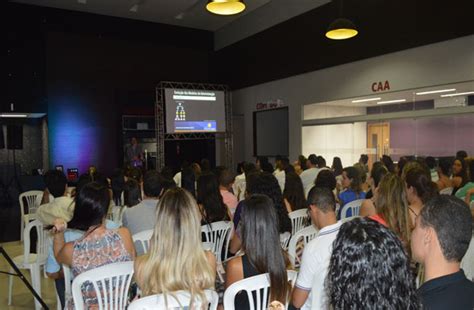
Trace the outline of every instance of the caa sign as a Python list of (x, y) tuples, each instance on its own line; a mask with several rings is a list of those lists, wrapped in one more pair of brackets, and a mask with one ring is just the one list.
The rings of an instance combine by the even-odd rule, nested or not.
[(382, 82), (380, 81), (378, 82), (374, 82), (371, 87), (373, 92), (378, 92), (383, 91), (390, 90), (390, 86), (389, 81)]

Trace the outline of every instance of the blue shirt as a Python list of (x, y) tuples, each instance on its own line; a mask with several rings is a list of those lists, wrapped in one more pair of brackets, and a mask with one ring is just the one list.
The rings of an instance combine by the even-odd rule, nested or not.
[[(61, 267), (59, 263), (56, 260), (54, 256), (53, 243), (51, 243), (48, 250), (48, 256), (47, 261), (45, 267), (45, 271), (48, 273), (54, 273), (59, 271)], [(67, 229), (64, 234), (65, 243), (69, 242), (74, 241), (82, 237), (85, 232), (80, 230), (72, 229)], [(106, 229), (115, 229), (119, 228), (119, 225), (112, 221), (106, 219)]]
[[(358, 194), (351, 189), (349, 188), (339, 194), (340, 207), (337, 218), (340, 219), (341, 217), (341, 212), (343, 208), (346, 204), (355, 200), (361, 199), (365, 199), (366, 193), (362, 191)], [(346, 217), (351, 217), (352, 215), (352, 210), (348, 209), (346, 213)]]

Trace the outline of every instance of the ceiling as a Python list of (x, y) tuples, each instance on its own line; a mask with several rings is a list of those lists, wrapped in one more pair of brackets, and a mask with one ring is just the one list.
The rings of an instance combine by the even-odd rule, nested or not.
[[(246, 16), (243, 27), (248, 36), (277, 24), (329, 2), (329, 0), (245, 0), (246, 10), (242, 13), (232, 16), (221, 16), (210, 13), (205, 9), (208, 0), (59, 0), (12, 0), (15, 2), (62, 9), (140, 20), (174, 25), (212, 31), (216, 31), (233, 22), (235, 32), (235, 21), (239, 21), (246, 15), (257, 15), (253, 19)], [(255, 31), (249, 34), (249, 22), (255, 25)]]

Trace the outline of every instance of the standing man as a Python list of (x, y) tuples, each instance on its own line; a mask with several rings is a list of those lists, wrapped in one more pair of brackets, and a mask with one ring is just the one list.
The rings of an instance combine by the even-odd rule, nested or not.
[(125, 158), (126, 164), (131, 166), (134, 167), (141, 167), (142, 165), (142, 151), (141, 147), (138, 143), (136, 137), (132, 137), (130, 140), (130, 144), (126, 148)]

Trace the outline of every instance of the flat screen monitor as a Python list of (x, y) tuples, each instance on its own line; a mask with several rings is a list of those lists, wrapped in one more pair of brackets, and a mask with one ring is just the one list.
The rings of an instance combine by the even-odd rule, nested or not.
[(203, 90), (181, 89), (165, 89), (166, 133), (187, 133), (210, 132), (225, 132), (226, 125), (225, 122), (225, 91)]
[(267, 156), (271, 157), (279, 155), (284, 156), (289, 156), (289, 135), (288, 112), (288, 107), (258, 111), (253, 113), (254, 133), (254, 156)]

